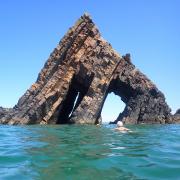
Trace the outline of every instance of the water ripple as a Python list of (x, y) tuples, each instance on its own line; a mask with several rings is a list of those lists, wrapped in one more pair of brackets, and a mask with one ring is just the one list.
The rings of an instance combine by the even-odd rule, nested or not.
[(63, 125), (61, 126), (0, 126), (0, 179), (149, 179), (153, 180), (160, 179), (164, 180), (165, 179), (180, 179), (180, 125), (153, 125), (129, 126), (134, 132), (123, 134), (114, 130), (112, 125), (106, 125), (98, 127), (94, 126), (77, 126)]

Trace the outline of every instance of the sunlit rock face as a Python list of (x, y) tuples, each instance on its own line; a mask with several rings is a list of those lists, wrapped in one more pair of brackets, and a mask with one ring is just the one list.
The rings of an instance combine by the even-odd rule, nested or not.
[(6, 124), (64, 124), (68, 123), (85, 124), (94, 124), (101, 123), (101, 112), (107, 95), (112, 92), (121, 97), (122, 101), (127, 105), (124, 110), (115, 121), (121, 120), (127, 123), (133, 124), (142, 123), (172, 123), (170, 109), (166, 103), (163, 93), (159, 91), (155, 85), (132, 64), (129, 54), (121, 56), (115, 51), (109, 43), (102, 38), (100, 33), (90, 17), (85, 13), (67, 33), (60, 42), (51, 54), (38, 76), (37, 80), (25, 93), (19, 100), (17, 104), (13, 109), (9, 110), (0, 109), (0, 122)]

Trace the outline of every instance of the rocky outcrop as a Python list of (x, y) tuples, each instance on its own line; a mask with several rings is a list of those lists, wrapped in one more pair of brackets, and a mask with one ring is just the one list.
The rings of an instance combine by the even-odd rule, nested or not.
[(13, 113), (13, 109), (9, 108), (6, 108), (0, 107), (0, 119), (1, 119), (6, 116), (12, 113)]
[(174, 122), (179, 123), (180, 123), (180, 110), (179, 108), (173, 116), (173, 118)]
[(88, 14), (84, 14), (68, 32), (51, 54), (38, 76), (37, 80), (26, 92), (19, 100), (17, 104), (12, 111), (7, 113), (5, 112), (1, 113), (0, 120), (1, 123), (17, 124), (59, 124), (69, 123), (90, 124), (101, 123), (101, 110), (108, 94), (108, 93), (112, 92), (121, 97), (122, 101), (127, 105), (124, 110), (115, 121), (122, 120), (126, 123), (136, 124), (137, 123), (172, 123), (170, 109), (166, 103), (165, 98), (162, 92), (158, 90), (156, 86), (142, 73), (132, 64), (129, 54), (121, 56), (113, 49), (109, 43), (102, 38), (97, 28)]
[(0, 107), (0, 117), (1, 119), (4, 115), (5, 117), (6, 112), (4, 108)]
[(180, 109), (178, 109), (175, 114), (176, 115), (180, 115)]

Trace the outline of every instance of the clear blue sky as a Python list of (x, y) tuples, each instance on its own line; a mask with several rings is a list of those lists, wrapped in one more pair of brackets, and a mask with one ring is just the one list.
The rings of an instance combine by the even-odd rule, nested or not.
[[(180, 108), (180, 16), (180, 0), (113, 0), (109, 1), (103, 0), (79, 0), (73, 1), (45, 0), (1, 0), (0, 5), (0, 106), (9, 107), (14, 106), (18, 99), (36, 79), (39, 72), (51, 52), (69, 28), (84, 12), (89, 12), (100, 30), (104, 38), (111, 43), (114, 48), (122, 55), (126, 53), (131, 53), (133, 62), (136, 66), (152, 80), (165, 95), (168, 103), (174, 112), (178, 108)], [(110, 95), (107, 100), (103, 114), (104, 119), (108, 119), (117, 115), (119, 111), (122, 111), (122, 104), (118, 104), (119, 99), (114, 96)]]

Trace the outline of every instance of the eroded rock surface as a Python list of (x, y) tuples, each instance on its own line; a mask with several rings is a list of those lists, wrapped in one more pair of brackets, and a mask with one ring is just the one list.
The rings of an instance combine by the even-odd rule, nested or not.
[(174, 121), (174, 122), (179, 123), (180, 123), (180, 109), (178, 109), (174, 115), (173, 117)]
[(0, 122), (6, 124), (60, 124), (69, 123), (92, 124), (101, 123), (101, 111), (108, 93), (112, 92), (121, 97), (122, 101), (127, 105), (115, 122), (122, 119), (125, 123), (137, 124), (135, 123), (172, 123), (170, 109), (166, 103), (164, 96), (151, 81), (132, 64), (129, 54), (121, 57), (111, 46), (109, 43), (102, 38), (97, 28), (88, 15), (84, 14), (68, 32), (51, 54), (38, 76), (37, 80), (26, 92), (19, 100), (16, 106), (10, 111), (0, 110)]
[(6, 108), (0, 107), (0, 120), (4, 117), (12, 113), (13, 113), (13, 109), (9, 108)]

